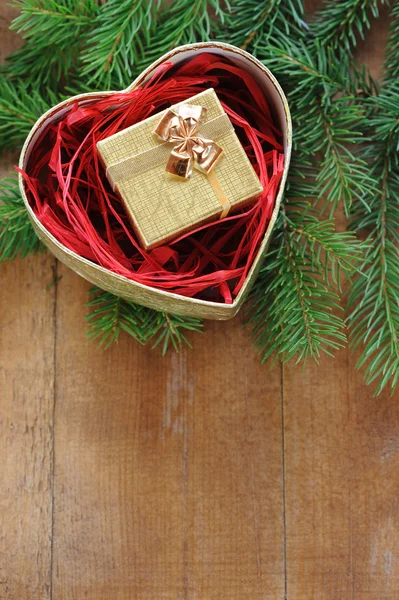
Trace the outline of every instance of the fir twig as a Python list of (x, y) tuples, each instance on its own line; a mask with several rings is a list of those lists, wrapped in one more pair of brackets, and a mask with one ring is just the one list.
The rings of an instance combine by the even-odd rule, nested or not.
[(345, 48), (348, 53), (357, 43), (357, 36), (364, 40), (365, 33), (370, 27), (370, 16), (377, 20), (379, 13), (379, 7), (387, 3), (386, 0), (341, 0), (337, 2), (336, 0), (326, 0), (321, 10), (317, 13), (314, 21), (311, 26), (312, 30), (319, 39), (326, 45), (330, 45), (336, 49), (340, 46)]
[(109, 0), (102, 5), (87, 40), (87, 48), (82, 57), (83, 65), (81, 72), (81, 77), (86, 80), (89, 86), (95, 82), (96, 86), (109, 88), (114, 81), (117, 86), (122, 87), (130, 83), (138, 57), (143, 55), (144, 46), (149, 46), (151, 36), (154, 32), (157, 11), (161, 0), (155, 0), (151, 2), (147, 0), (138, 0), (134, 2), (130, 0)]
[(393, 86), (371, 101), (376, 112), (369, 123), (376, 128), (368, 152), (369, 161), (372, 175), (378, 183), (378, 193), (364, 199), (363, 203), (356, 203), (353, 218), (353, 228), (358, 231), (369, 230), (370, 247), (365, 257), (366, 261), (362, 267), (367, 277), (356, 277), (351, 288), (348, 304), (349, 316), (348, 320), (351, 327), (351, 344), (354, 349), (362, 344), (363, 350), (357, 366), (361, 367), (366, 366), (366, 382), (370, 383), (378, 379), (376, 394), (380, 393), (390, 380), (392, 389), (396, 387), (399, 376), (399, 207), (398, 203), (399, 191), (399, 160), (398, 156), (399, 134), (399, 86)]
[(0, 190), (0, 261), (12, 260), (18, 257), (23, 258), (30, 253), (35, 253), (44, 248), (41, 244), (33, 229), (32, 225), (29, 219), (27, 211), (20, 194), (17, 179), (7, 178), (1, 181)]
[(224, 23), (226, 16), (225, 6), (229, 11), (229, 0), (174, 0), (170, 7), (162, 12), (160, 22), (152, 36), (150, 36), (149, 43), (142, 46), (142, 56), (137, 65), (137, 72), (139, 72), (171, 49), (179, 45), (209, 40), (220, 23)]
[[(370, 194), (374, 193), (374, 183), (369, 174), (369, 169), (363, 154), (363, 144), (365, 140), (363, 133), (366, 121), (366, 111), (358, 96), (359, 85), (369, 94), (374, 91), (375, 85), (364, 69), (360, 69), (354, 61), (348, 58), (341, 52), (337, 58), (331, 48), (325, 48), (315, 41), (310, 48), (303, 40), (297, 43), (289, 41), (282, 47), (267, 45), (259, 48), (265, 60), (276, 73), (281, 73), (283, 82), (286, 82), (288, 96), (291, 101), (295, 135), (294, 140), (296, 151), (307, 155), (320, 166), (315, 183), (317, 187), (317, 199), (328, 204), (332, 216), (339, 202), (343, 201), (347, 216), (355, 198), (361, 198), (365, 193)], [(318, 153), (322, 156), (320, 161)]]
[(273, 354), (284, 362), (296, 356), (297, 360), (313, 357), (317, 362), (322, 352), (330, 355), (344, 344), (346, 340), (344, 320), (337, 313), (340, 309), (338, 291), (340, 287), (341, 269), (347, 274), (354, 269), (362, 256), (362, 247), (352, 233), (336, 233), (333, 220), (319, 221), (308, 202), (298, 199), (282, 209), (274, 241), (274, 250), (270, 253), (252, 292), (252, 301), (249, 305), (249, 323), (252, 327), (252, 337), (264, 361)]
[(384, 81), (387, 86), (393, 82), (397, 82), (399, 77), (399, 0), (394, 0), (391, 12), (391, 21), (389, 38), (386, 49), (386, 54), (384, 68), (385, 66), (385, 74)]
[(90, 340), (97, 340), (101, 346), (107, 347), (118, 340), (123, 330), (141, 344), (146, 344), (153, 340), (153, 347), (162, 345), (162, 354), (166, 353), (171, 345), (178, 352), (183, 343), (192, 346), (186, 336), (185, 331), (200, 331), (202, 327), (202, 321), (196, 318), (184, 317), (156, 311), (128, 301), (98, 288), (93, 288), (90, 292), (91, 298), (88, 303), (91, 312), (86, 318), (89, 326), (88, 335)]
[(369, 173), (369, 168), (364, 156), (365, 154), (363, 144), (365, 140), (362, 131), (364, 124), (364, 116), (362, 107), (356, 102), (350, 98), (342, 98), (324, 107), (316, 104), (311, 108), (306, 116), (299, 116), (297, 122), (296, 145), (301, 146), (301, 150), (317, 160), (319, 151), (322, 157), (316, 179), (318, 199), (329, 202), (330, 211), (333, 215), (339, 203), (343, 202), (346, 215), (348, 216), (354, 199), (362, 199), (366, 190), (368, 194), (375, 193), (375, 184)]
[(191, 344), (186, 335), (187, 331), (201, 332), (203, 325), (202, 320), (194, 317), (184, 317), (163, 312), (151, 311), (147, 324), (148, 326), (148, 334), (149, 338), (155, 338), (153, 348), (159, 345), (162, 347), (162, 354), (165, 355), (171, 345), (177, 353), (184, 343), (191, 348)]
[(21, 146), (32, 127), (39, 117), (58, 101), (55, 95), (50, 92), (45, 93), (39, 89), (29, 90), (25, 84), (21, 81), (12, 81), (2, 74), (0, 74), (0, 152), (6, 148), (11, 149), (17, 148)]
[(91, 311), (86, 318), (88, 325), (88, 338), (93, 341), (97, 340), (101, 346), (108, 347), (114, 342), (118, 341), (122, 330), (130, 335), (137, 341), (144, 345), (147, 341), (144, 326), (146, 309), (140, 305), (136, 305), (110, 293), (93, 287), (90, 291), (91, 298), (87, 304)]
[(353, 348), (362, 346), (362, 353), (357, 364), (358, 368), (365, 367), (366, 383), (377, 381), (376, 394), (380, 393), (389, 382), (393, 392), (396, 388), (399, 377), (399, 192), (399, 86), (396, 81), (399, 70), (399, 55), (395, 53), (398, 43), (399, 21), (399, 1), (393, 5), (391, 25), (385, 64), (384, 88), (378, 96), (369, 100), (370, 113), (369, 124), (371, 129), (368, 153), (371, 175), (377, 183), (378, 193), (370, 196), (365, 195), (363, 202), (357, 202), (354, 207), (352, 227), (357, 231), (369, 231), (370, 245), (364, 266), (367, 279), (356, 277), (351, 287), (348, 304), (349, 315), (348, 320), (351, 330), (351, 344)]
[(250, 50), (253, 54), (257, 55), (258, 44), (281, 38), (287, 39), (291, 37), (300, 38), (307, 29), (304, 17), (303, 0), (230, 0), (231, 11), (227, 16), (225, 23), (221, 28), (218, 37), (246, 50)]
[(232, 0), (231, 5), (231, 14), (228, 19), (229, 42), (244, 49), (256, 46), (256, 42), (260, 35), (266, 28), (271, 32), (276, 18), (277, 18), (281, 4), (281, 0)]
[(8, 57), (6, 67), (1, 69), (13, 78), (22, 78), (25, 85), (37, 90), (41, 86), (48, 86), (54, 92), (61, 90), (66, 82), (69, 74), (75, 67), (79, 56), (80, 49), (86, 36), (91, 28), (99, 7), (96, 0), (17, 0), (14, 4), (21, 12), (12, 23), (11, 28), (20, 33), (25, 40), (24, 46)]

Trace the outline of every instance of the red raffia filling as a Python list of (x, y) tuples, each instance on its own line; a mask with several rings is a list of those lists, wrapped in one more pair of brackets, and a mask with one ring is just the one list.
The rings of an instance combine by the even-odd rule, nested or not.
[[(170, 63), (163, 64), (148, 83), (129, 93), (123, 92), (93, 99), (89, 104), (72, 103), (69, 112), (47, 126), (35, 143), (24, 176), (29, 200), (38, 219), (59, 242), (77, 254), (113, 272), (145, 285), (187, 296), (230, 304), (241, 288), (255, 257), (272, 213), (279, 184), (283, 171), (284, 159), (281, 136), (262, 91), (250, 75), (227, 60), (204, 52), (177, 68)], [(198, 228), (163, 246), (147, 252), (141, 248), (119, 198), (110, 188), (96, 150), (97, 142), (209, 87), (215, 89), (264, 187), (264, 192), (251, 208)]]

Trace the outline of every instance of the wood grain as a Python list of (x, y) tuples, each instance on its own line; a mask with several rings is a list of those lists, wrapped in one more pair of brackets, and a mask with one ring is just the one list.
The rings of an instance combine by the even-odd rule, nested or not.
[[(1, 458), (0, 477), (0, 600), (51, 600), (52, 495), (52, 474), (54, 375), (54, 312), (55, 290), (45, 288), (52, 280), (55, 261), (49, 254), (0, 265), (0, 454)], [(16, 35), (7, 29), (15, 10), (1, 2), (0, 9), (0, 61), (20, 44)], [(15, 153), (9, 153), (0, 163), (0, 177), (10, 174), (16, 157)]]
[[(278, 370), (270, 374), (260, 367), (238, 320), (226, 329), (221, 323), (210, 324), (205, 336), (197, 336), (195, 351), (188, 350), (162, 358), (158, 352), (140, 348), (126, 337), (106, 353), (87, 345), (82, 325), (82, 305), (87, 295), (87, 284), (62, 267), (57, 303), (57, 399), (55, 423), (55, 470), (54, 597), (65, 599), (115, 600), (247, 597), (258, 599), (282, 597), (284, 581), (282, 504), (280, 375)], [(247, 355), (226, 353), (237, 339)]]
[(335, 361), (324, 360), (317, 372), (307, 369), (304, 373), (293, 367), (285, 367), (284, 382), (287, 545), (287, 580), (288, 598), (313, 598), (319, 600), (396, 600), (399, 596), (399, 543), (397, 533), (399, 525), (398, 480), (397, 475), (399, 464), (399, 414), (398, 397), (381, 396), (376, 400), (364, 387), (360, 374), (354, 372), (354, 361), (343, 351)]
[(1, 265), (0, 324), (0, 449), (1, 462), (0, 475), (0, 599), (15, 600), (46, 600), (51, 598), (52, 486), (53, 403), (54, 349), (54, 290), (48, 292), (45, 287), (52, 279), (53, 258), (48, 255)]
[[(375, 400), (354, 369), (355, 359), (344, 349), (335, 360), (322, 359), (321, 365), (289, 366), (271, 371), (260, 365), (239, 318), (227, 323), (207, 323), (205, 335), (191, 336), (195, 348), (161, 358), (159, 351), (140, 347), (126, 336), (106, 353), (86, 343), (84, 318), (88, 284), (46, 254), (1, 266), (0, 331), (0, 600), (333, 600), (399, 600), (399, 475), (399, 398), (384, 395)], [(386, 14), (361, 50), (376, 76), (381, 75), (381, 59), (387, 24)], [(14, 34), (1, 37), (1, 58), (18, 44)], [(0, 34), (4, 34), (12, 10), (0, 4)], [(1, 162), (2, 175), (10, 170), (16, 157), (10, 156)], [(58, 285), (45, 289), (57, 273), (61, 278)]]

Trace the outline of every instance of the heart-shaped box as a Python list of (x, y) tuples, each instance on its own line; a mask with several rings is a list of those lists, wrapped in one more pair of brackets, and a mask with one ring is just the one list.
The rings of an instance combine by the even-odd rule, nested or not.
[[(287, 100), (279, 84), (268, 68), (247, 52), (231, 45), (219, 42), (203, 42), (179, 47), (172, 50), (148, 67), (125, 91), (129, 92), (149, 80), (157, 67), (166, 61), (178, 64), (191, 58), (197, 54), (205, 52), (222, 55), (251, 74), (265, 94), (283, 133), (284, 163), (284, 171), (277, 196), (273, 213), (265, 232), (262, 242), (245, 281), (237, 296), (231, 304), (227, 304), (186, 297), (173, 293), (153, 288), (131, 280), (110, 271), (78, 255), (67, 248), (48, 232), (35, 215), (27, 199), (23, 176), (19, 174), (19, 184), (21, 193), (34, 228), (38, 236), (57, 258), (87, 280), (103, 289), (128, 300), (160, 311), (208, 319), (226, 320), (235, 316), (246, 298), (255, 280), (268, 247), (283, 195), (290, 159), (292, 144), (292, 130), (290, 113)], [(116, 93), (113, 91), (81, 94), (62, 102), (48, 111), (36, 122), (26, 140), (21, 152), (19, 166), (24, 172), (33, 147), (44, 127), (66, 114), (77, 101), (82, 105), (88, 105), (91, 101)]]

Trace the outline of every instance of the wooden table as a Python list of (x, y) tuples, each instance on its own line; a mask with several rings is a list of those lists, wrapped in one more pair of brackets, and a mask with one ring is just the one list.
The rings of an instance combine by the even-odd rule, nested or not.
[[(399, 600), (399, 400), (386, 393), (375, 400), (354, 368), (355, 358), (345, 349), (334, 360), (322, 359), (321, 365), (262, 367), (239, 317), (228, 323), (207, 323), (205, 335), (191, 336), (195, 348), (162, 358), (158, 350), (144, 349), (125, 336), (108, 351), (100, 350), (86, 341), (84, 318), (88, 284), (47, 254), (1, 265), (0, 326), (0, 600), (337, 600)], [(378, 74), (386, 27), (383, 21), (371, 34), (362, 52)], [(15, 36), (5, 33), (12, 11), (2, 3), (0, 25), (3, 56), (16, 44)], [(2, 173), (10, 171), (14, 156), (3, 160)], [(57, 275), (62, 278), (56, 286), (48, 287)]]

